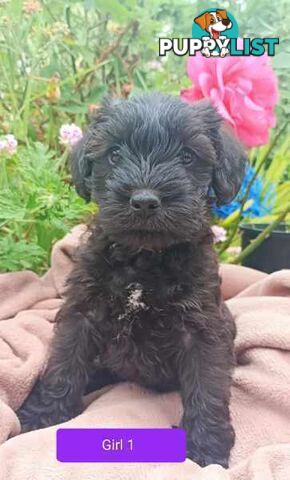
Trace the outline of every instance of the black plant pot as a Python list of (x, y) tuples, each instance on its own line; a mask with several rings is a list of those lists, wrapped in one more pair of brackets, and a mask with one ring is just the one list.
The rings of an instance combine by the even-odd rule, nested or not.
[[(290, 225), (288, 224), (281, 223), (256, 249), (243, 260), (242, 265), (269, 273), (285, 268), (290, 269)], [(250, 243), (254, 239), (267, 227), (267, 224), (241, 224), (240, 228), (242, 235), (242, 249), (245, 249)]]

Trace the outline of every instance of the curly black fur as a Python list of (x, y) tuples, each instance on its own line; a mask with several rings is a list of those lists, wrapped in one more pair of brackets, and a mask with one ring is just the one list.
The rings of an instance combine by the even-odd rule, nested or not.
[(238, 191), (244, 172), (245, 156), (240, 146), (224, 128), (216, 111), (205, 101), (191, 106), (174, 97), (152, 94), (126, 100), (106, 101), (91, 123), (83, 140), (75, 150), (72, 160), (72, 173), (77, 190), (83, 197), (99, 202), (100, 211), (68, 281), (66, 300), (58, 315), (55, 335), (47, 370), (19, 412), (23, 431), (60, 423), (80, 413), (82, 409), (82, 397), (92, 375), (99, 386), (112, 382), (129, 380), (159, 391), (180, 389), (185, 412), (181, 424), (187, 431), (187, 452), (189, 457), (203, 466), (214, 462), (226, 466), (234, 439), (229, 412), (231, 373), (234, 364), (233, 345), (235, 330), (233, 319), (221, 299), (217, 260), (212, 245), (213, 241), (210, 226), (210, 196), (214, 193), (219, 204), (229, 202)]

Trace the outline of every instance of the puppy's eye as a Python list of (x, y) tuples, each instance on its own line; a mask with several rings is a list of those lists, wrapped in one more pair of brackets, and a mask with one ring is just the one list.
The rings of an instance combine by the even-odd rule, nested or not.
[(120, 157), (119, 150), (120, 149), (116, 147), (110, 150), (108, 157), (109, 162), (111, 165), (115, 165), (119, 159)]
[(186, 148), (182, 150), (182, 160), (185, 165), (190, 165), (192, 164), (194, 160), (193, 153), (190, 149)]

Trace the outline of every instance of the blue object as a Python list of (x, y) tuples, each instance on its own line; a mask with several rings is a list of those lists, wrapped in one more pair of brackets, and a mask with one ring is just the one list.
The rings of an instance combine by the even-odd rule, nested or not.
[[(263, 195), (263, 180), (258, 176), (254, 181), (249, 191), (248, 200), (253, 200), (252, 205), (247, 208), (243, 213), (243, 218), (247, 217), (251, 218), (264, 216), (270, 214), (274, 205), (275, 197), (274, 192), (275, 192), (273, 184), (270, 188), (267, 193)], [(214, 213), (220, 218), (225, 219), (235, 211), (240, 208), (242, 200), (245, 194), (249, 183), (253, 177), (255, 172), (252, 166), (248, 165), (246, 171), (240, 190), (235, 199), (230, 204), (219, 207), (213, 206)]]

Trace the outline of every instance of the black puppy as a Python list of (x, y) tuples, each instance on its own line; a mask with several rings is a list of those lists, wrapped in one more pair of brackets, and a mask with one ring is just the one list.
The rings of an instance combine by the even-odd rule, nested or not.
[(44, 427), (66, 421), (82, 411), (82, 397), (92, 373), (99, 376), (99, 385), (114, 381), (131, 381), (159, 391), (180, 389), (185, 411), (180, 425), (187, 430), (187, 455), (203, 466), (214, 462), (227, 467), (231, 447), (234, 442), (234, 433), (230, 422), (229, 405), (231, 373), (234, 364), (233, 345), (235, 330), (233, 319), (221, 299), (217, 260), (212, 245), (213, 241), (210, 225), (210, 192), (214, 192), (218, 203), (228, 203), (237, 194), (244, 172), (245, 156), (240, 146), (222, 126), (221, 118), (207, 101), (190, 105), (174, 97), (157, 94), (151, 94), (124, 100), (105, 101), (72, 157), (72, 175), (79, 195), (99, 203), (100, 211), (68, 281), (66, 300), (59, 313), (47, 370), (19, 412), (23, 431)]

